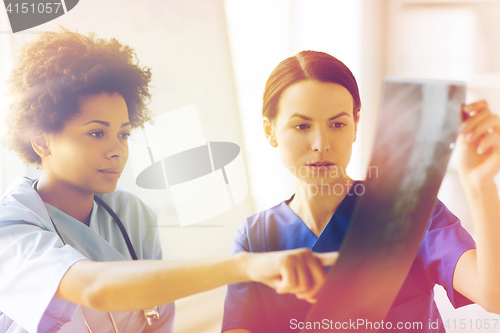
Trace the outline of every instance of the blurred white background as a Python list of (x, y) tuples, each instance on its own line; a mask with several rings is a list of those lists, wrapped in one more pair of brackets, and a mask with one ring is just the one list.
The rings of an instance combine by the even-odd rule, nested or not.
[[(272, 69), (282, 60), (304, 49), (324, 51), (342, 60), (353, 72), (358, 81), (362, 102), (360, 130), (349, 169), (351, 177), (362, 179), (369, 160), (384, 75), (417, 78), (457, 79), (468, 83), (468, 100), (487, 98), (494, 112), (500, 113), (500, 12), (499, 0), (224, 0), (146, 1), (130, 0), (81, 0), (74, 9), (58, 19), (12, 35), (5, 10), (0, 9), (0, 93), (6, 93), (5, 82), (13, 63), (15, 51), (38, 32), (56, 30), (58, 25), (84, 33), (95, 32), (98, 37), (116, 39), (135, 48), (141, 65), (151, 67), (153, 72), (153, 101), (150, 107), (157, 115), (191, 104), (196, 104), (207, 141), (229, 141), (240, 145), (245, 159), (250, 192), (245, 201), (232, 210), (197, 225), (183, 228), (179, 226), (168, 190), (145, 190), (136, 186), (129, 166), (125, 171), (118, 185), (135, 193), (157, 212), (165, 259), (182, 259), (226, 255), (230, 253), (233, 233), (244, 217), (277, 204), (292, 195), (294, 186), (292, 177), (282, 166), (277, 152), (268, 145), (261, 130), (261, 99), (266, 80)], [(225, 287), (177, 301), (176, 332), (220, 332)], [(445, 320), (450, 319), (448, 332), (474, 332), (477, 318), (499, 318), (473, 305), (454, 311), (442, 291), (437, 289), (437, 301)], [(452, 162), (441, 188), (439, 196), (473, 233), (469, 211)], [(4, 191), (16, 175), (37, 176), (38, 170), (26, 166), (12, 153), (0, 150), (0, 191)], [(460, 319), (471, 320), (472, 329), (459, 329)], [(8, 95), (0, 99), (0, 116), (4, 115)]]

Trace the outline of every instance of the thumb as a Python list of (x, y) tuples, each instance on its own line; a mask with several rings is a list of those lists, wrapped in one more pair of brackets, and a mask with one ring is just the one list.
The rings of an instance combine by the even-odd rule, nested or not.
[(333, 266), (336, 262), (339, 256), (339, 252), (331, 252), (321, 253), (313, 252), (314, 256), (320, 260), (320, 261), (323, 266)]

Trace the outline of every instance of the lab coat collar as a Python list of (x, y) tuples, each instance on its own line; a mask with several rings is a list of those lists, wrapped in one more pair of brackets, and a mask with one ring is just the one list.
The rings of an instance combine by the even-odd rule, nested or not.
[(34, 180), (24, 177), (18, 176), (10, 185), (0, 200), (0, 223), (6, 223), (13, 222), (18, 223), (20, 220), (24, 222), (36, 225), (46, 230), (55, 231), (43, 202), (39, 195), (32, 186)]

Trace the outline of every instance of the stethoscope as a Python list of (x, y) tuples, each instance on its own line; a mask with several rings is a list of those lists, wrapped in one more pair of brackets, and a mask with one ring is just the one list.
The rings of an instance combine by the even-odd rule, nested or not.
[[(101, 198), (94, 194), (94, 200), (97, 204), (105, 209), (110, 215), (118, 226), (121, 232), (127, 246), (129, 252), (133, 260), (138, 260), (137, 256), (129, 236), (123, 224), (120, 219), (117, 215)], [(160, 317), (159, 311), (157, 306), (149, 309), (145, 309), (144, 314), (146, 321), (150, 327), (153, 323), (153, 319), (159, 319)], [(57, 234), (61, 240), (64, 245), (66, 245), (66, 243), (59, 232), (52, 218), (48, 215)], [(109, 313), (110, 317), (116, 333), (118, 333), (118, 331), (112, 315), (113, 314)], [(34, 180), (32, 187), (38, 192), (37, 187), (38, 180)], [(86, 321), (85, 322), (90, 332), (91, 332)]]

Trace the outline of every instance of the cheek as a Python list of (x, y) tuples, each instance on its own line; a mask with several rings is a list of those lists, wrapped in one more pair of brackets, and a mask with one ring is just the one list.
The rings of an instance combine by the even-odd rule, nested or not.
[(98, 152), (94, 151), (83, 143), (79, 142), (68, 141), (64, 144), (61, 144), (58, 148), (56, 152), (58, 155), (58, 160), (63, 161), (64, 164), (69, 165), (77, 166), (87, 164), (93, 160), (93, 156)]
[(283, 146), (290, 150), (294, 150), (302, 148), (309, 144), (309, 139), (308, 134), (304, 133), (297, 132), (293, 130), (287, 130), (289, 131), (284, 131), (277, 136), (277, 140), (278, 144)]
[(351, 137), (344, 139), (338, 147), (338, 151), (345, 161), (347, 163), (348, 163), (352, 155), (352, 146), (353, 142)]
[[(303, 155), (308, 148), (308, 140), (304, 137), (300, 137), (293, 135), (283, 136), (278, 141), (278, 147), (280, 154), (283, 158), (289, 159), (296, 158)], [(289, 161), (292, 162), (294, 161)]]
[(58, 163), (64, 162), (70, 158), (73, 154), (74, 152), (73, 145), (65, 141), (63, 141), (51, 147), (51, 154), (54, 159), (58, 161)]

